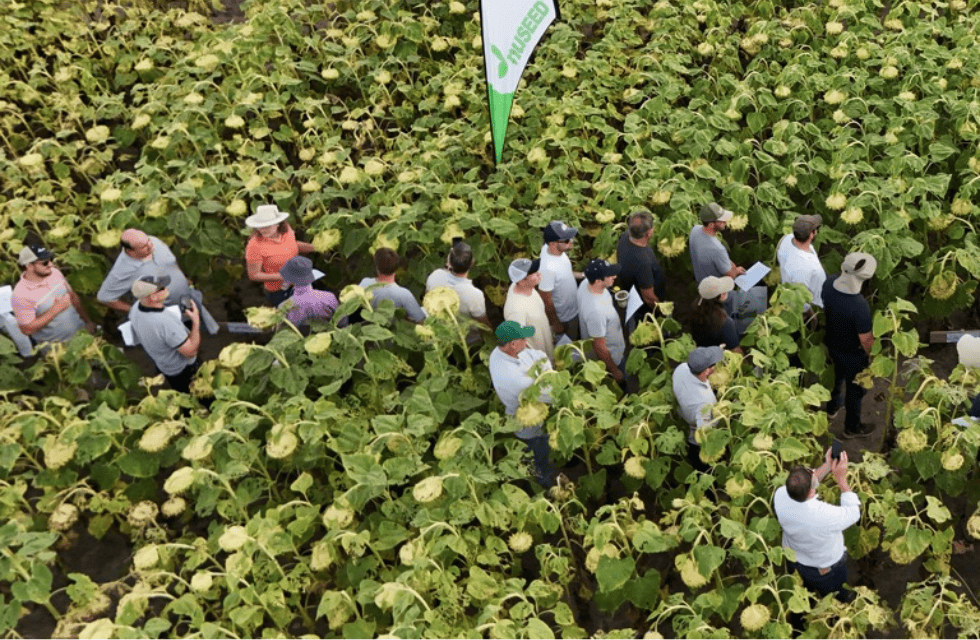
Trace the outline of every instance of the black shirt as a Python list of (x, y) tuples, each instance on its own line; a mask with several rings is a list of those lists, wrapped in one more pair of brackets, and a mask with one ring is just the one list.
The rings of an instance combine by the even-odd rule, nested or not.
[(829, 351), (841, 354), (865, 354), (858, 335), (872, 331), (872, 317), (869, 304), (861, 294), (849, 294), (843, 293), (834, 288), (833, 284), (839, 276), (835, 276), (826, 280), (822, 290), (826, 327), (824, 342)]
[(655, 294), (660, 301), (666, 301), (666, 277), (658, 260), (651, 247), (641, 247), (630, 242), (628, 232), (624, 232), (619, 239), (617, 246), (617, 260), (621, 268), (618, 283), (621, 289), (627, 291), (635, 285), (639, 294), (641, 289), (653, 288)]

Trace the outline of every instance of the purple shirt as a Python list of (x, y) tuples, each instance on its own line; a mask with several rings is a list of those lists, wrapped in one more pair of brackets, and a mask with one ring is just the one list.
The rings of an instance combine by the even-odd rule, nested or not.
[(314, 289), (310, 285), (305, 286), (294, 286), (292, 296), (279, 306), (289, 305), (286, 317), (289, 321), (298, 326), (307, 322), (312, 319), (329, 320), (339, 305), (337, 298), (332, 293)]

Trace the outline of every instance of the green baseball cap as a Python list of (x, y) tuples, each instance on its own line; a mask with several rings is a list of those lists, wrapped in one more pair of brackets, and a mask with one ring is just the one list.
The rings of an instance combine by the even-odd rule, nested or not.
[(503, 345), (515, 340), (519, 339), (532, 337), (535, 332), (534, 326), (523, 326), (514, 321), (504, 321), (496, 328), (495, 333), (498, 338), (499, 344)]

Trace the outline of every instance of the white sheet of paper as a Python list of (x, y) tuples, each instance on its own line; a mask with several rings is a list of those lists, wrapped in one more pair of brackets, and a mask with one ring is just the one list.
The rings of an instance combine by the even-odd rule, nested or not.
[(183, 321), (183, 315), (180, 309), (179, 305), (171, 305), (166, 307), (165, 307), (164, 311), (172, 315), (179, 320)]
[(771, 269), (762, 263), (758, 261), (742, 275), (735, 278), (735, 284), (739, 286), (743, 291), (747, 291), (758, 284), (764, 278), (770, 273)]
[(12, 286), (8, 285), (0, 287), (0, 313), (12, 313)]
[(123, 339), (125, 346), (130, 347), (135, 345), (135, 337), (132, 328), (132, 323), (128, 321), (119, 325), (118, 324), (118, 329)]
[(313, 269), (312, 272), (313, 277), (313, 281), (319, 280), (321, 278), (325, 275), (325, 273), (317, 269)]
[(625, 316), (626, 321), (629, 321), (632, 317), (639, 309), (642, 306), (643, 302), (642, 298), (635, 286), (630, 289)]

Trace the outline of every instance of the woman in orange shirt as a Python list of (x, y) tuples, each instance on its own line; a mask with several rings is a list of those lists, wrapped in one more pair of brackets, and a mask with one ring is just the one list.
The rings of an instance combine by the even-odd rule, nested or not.
[(244, 223), (253, 230), (247, 244), (245, 256), (249, 280), (263, 283), (265, 289), (267, 303), (276, 307), (290, 296), (290, 289), (278, 271), (287, 261), (301, 253), (306, 254), (314, 251), (311, 244), (297, 241), (294, 230), (285, 221), (289, 214), (279, 210), (276, 205), (259, 205), (255, 214), (248, 217)]

